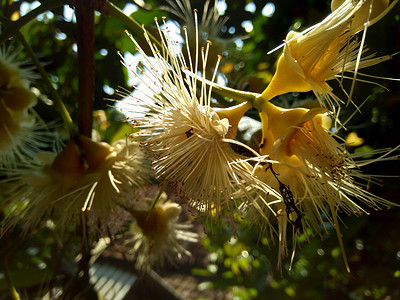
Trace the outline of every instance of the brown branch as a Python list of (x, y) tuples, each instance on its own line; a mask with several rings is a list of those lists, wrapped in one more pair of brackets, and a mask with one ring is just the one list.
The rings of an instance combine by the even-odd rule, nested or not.
[(78, 125), (80, 134), (91, 137), (92, 123), (92, 116), (94, 95), (95, 79), (94, 45), (95, 44), (94, 29), (94, 1), (88, 0), (77, 0), (75, 3), (75, 11), (77, 22), (78, 65), (79, 87), (79, 108)]

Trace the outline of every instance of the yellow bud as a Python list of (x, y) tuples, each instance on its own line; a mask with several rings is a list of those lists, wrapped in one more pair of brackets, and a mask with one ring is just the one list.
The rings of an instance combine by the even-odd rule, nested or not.
[(96, 142), (85, 136), (82, 135), (78, 137), (82, 148), (85, 154), (85, 158), (88, 165), (90, 169), (96, 169), (112, 152), (113, 154), (113, 147), (106, 143), (102, 142)]
[(3, 89), (8, 87), (8, 83), (10, 82), (11, 75), (8, 69), (5, 65), (0, 62), (0, 89)]
[(142, 211), (136, 210), (132, 212), (136, 220), (137, 224), (140, 228), (143, 234), (149, 237), (153, 237), (157, 235), (162, 235), (167, 230), (169, 230), (169, 224), (172, 220), (176, 220), (181, 212), (181, 208), (175, 205), (171, 205), (168, 203), (161, 205), (157, 205), (151, 210), (144, 210)]
[(11, 65), (4, 65), (0, 60), (0, 89), (9, 89), (15, 87), (24, 87), (25, 85), (23, 79), (21, 78), (21, 74), (20, 70), (17, 66)]
[(2, 98), (7, 106), (11, 109), (15, 111), (21, 111), (28, 108), (33, 106), (37, 103), (37, 99), (34, 94), (25, 88), (21, 87), (15, 87), (13, 88), (0, 90), (0, 98)]
[[(304, 123), (312, 119), (320, 125), (330, 126), (324, 123), (330, 120), (325, 120), (325, 116), (321, 114), (327, 111), (322, 108), (307, 109), (303, 108), (286, 109), (278, 107), (269, 102), (265, 102), (260, 113), (263, 129), (263, 134), (260, 146), (260, 155), (277, 155), (278, 151), (280, 156), (285, 156), (285, 162), (294, 165), (298, 165), (298, 160), (291, 155), (293, 155), (290, 142), (293, 135)], [(277, 159), (277, 157), (273, 157), (273, 159)], [(276, 148), (278, 144), (280, 146)]]
[(10, 111), (6, 106), (4, 103), (4, 101), (0, 99), (0, 150), (4, 150), (11, 146), (12, 146), (12, 135), (16, 134), (19, 130), (20, 128), (19, 124), (13, 117)]
[(352, 147), (357, 147), (363, 144), (364, 143), (364, 139), (359, 137), (357, 133), (355, 132), (350, 132), (347, 136), (345, 140), (346, 144), (347, 144)]
[(288, 109), (280, 108), (269, 102), (265, 102), (262, 107), (262, 110), (260, 111), (260, 115), (263, 128), (263, 135), (260, 147), (260, 154), (265, 155), (270, 154), (273, 145), (276, 140), (285, 134), (290, 127), (295, 126), (301, 121), (303, 117), (307, 114), (308, 110), (303, 108)]
[(75, 178), (81, 176), (85, 171), (85, 166), (82, 158), (75, 141), (70, 140), (65, 147), (62, 152), (59, 153), (55, 158), (50, 168), (50, 170), (54, 171), (66, 177)]

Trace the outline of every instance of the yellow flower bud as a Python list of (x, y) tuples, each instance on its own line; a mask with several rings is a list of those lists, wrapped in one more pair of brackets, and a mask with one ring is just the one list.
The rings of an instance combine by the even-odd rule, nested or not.
[[(89, 167), (89, 169), (93, 170), (97, 168), (100, 164), (106, 160), (109, 155), (113, 153), (113, 147), (105, 142), (96, 142), (85, 136), (82, 135), (78, 137), (85, 156), (85, 159)], [(114, 153), (114, 157), (117, 155)]]
[(8, 88), (8, 85), (10, 81), (11, 77), (11, 75), (8, 68), (0, 61), (0, 89), (3, 89)]
[(4, 100), (5, 105), (6, 105), (11, 109), (15, 111), (21, 111), (28, 108), (33, 106), (37, 104), (37, 99), (35, 95), (27, 89), (23, 87), (15, 87), (8, 89), (0, 89), (0, 98)]
[(157, 203), (152, 209), (136, 210), (131, 211), (135, 219), (130, 228), (130, 232), (134, 237), (130, 240), (135, 243), (131, 252), (136, 258), (136, 267), (140, 270), (147, 270), (156, 264), (162, 264), (165, 259), (171, 259), (174, 254), (179, 257), (183, 254), (190, 255), (190, 252), (183, 247), (182, 242), (197, 242), (198, 234), (189, 231), (191, 225), (187, 224), (180, 224), (178, 217), (183, 209), (176, 203), (167, 201), (167, 195), (163, 192)]
[[(263, 134), (260, 146), (260, 155), (271, 155), (276, 141), (287, 135), (290, 130), (295, 130), (302, 126), (303, 123), (311, 119), (318, 114), (325, 112), (325, 109), (317, 108), (309, 110), (304, 108), (286, 109), (276, 106), (269, 102), (264, 102), (260, 115), (263, 126)], [(285, 155), (289, 157), (292, 155), (289, 149), (285, 149)]]
[(59, 174), (66, 179), (68, 178), (75, 179), (83, 175), (85, 171), (85, 165), (78, 148), (76, 142), (72, 140), (70, 140), (65, 147), (55, 158), (50, 168), (50, 170)]

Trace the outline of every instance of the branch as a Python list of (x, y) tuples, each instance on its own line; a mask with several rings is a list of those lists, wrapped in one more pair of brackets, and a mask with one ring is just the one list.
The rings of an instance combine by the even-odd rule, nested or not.
[(93, 115), (92, 117), (94, 96), (95, 78), (95, 68), (94, 53), (95, 41), (94, 28), (95, 24), (94, 17), (94, 8), (92, 0), (80, 0), (75, 2), (75, 10), (77, 22), (78, 38), (77, 37), (78, 53), (79, 97), (79, 115), (78, 124), (80, 133), (88, 137), (91, 137), (92, 125)]
[(17, 34), (22, 27), (28, 23), (33, 20), (39, 15), (53, 9), (58, 7), (64, 5), (63, 0), (50, 0), (46, 1), (43, 1), (40, 6), (33, 10), (28, 13), (16, 21), (12, 22), (12, 21), (7, 25), (2, 35), (0, 35), (0, 44), (1, 44), (8, 39), (13, 36)]

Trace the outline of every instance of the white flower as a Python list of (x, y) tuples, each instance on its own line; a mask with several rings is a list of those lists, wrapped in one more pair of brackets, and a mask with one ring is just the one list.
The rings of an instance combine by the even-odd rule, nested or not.
[(190, 252), (183, 247), (182, 242), (192, 242), (194, 243), (198, 241), (198, 234), (188, 230), (193, 226), (187, 223), (181, 224), (178, 219), (182, 209), (177, 203), (167, 201), (167, 195), (162, 193), (156, 205), (151, 209), (137, 210), (133, 210), (132, 213), (135, 219), (130, 226), (130, 233), (134, 237), (129, 241), (134, 243), (131, 253), (136, 257), (136, 268), (139, 270), (148, 270), (155, 265), (164, 263), (165, 259), (172, 260), (175, 255), (180, 259), (183, 254), (190, 256)]
[(13, 176), (9, 179), (11, 187), (8, 191), (8, 202), (16, 208), (15, 212), (6, 223), (11, 226), (22, 220), (28, 228), (35, 228), (43, 221), (50, 219), (62, 229), (69, 225), (74, 225), (83, 213), (87, 213), (91, 218), (100, 219), (105, 219), (115, 207), (118, 201), (122, 201), (120, 194), (121, 190), (135, 189), (145, 184), (148, 180), (148, 170), (144, 156), (136, 142), (118, 141), (112, 146), (106, 143), (95, 142), (82, 135), (79, 139), (79, 148), (76, 141), (71, 140), (59, 154), (48, 152), (40, 152), (30, 166), (12, 169)]
[(82, 197), (81, 193), (80, 184), (86, 170), (85, 164), (82, 158), (76, 143), (71, 140), (58, 155), (51, 152), (39, 152), (30, 164), (11, 169), (10, 172), (13, 176), (8, 179), (7, 201), (16, 209), (4, 223), (11, 227), (21, 221), (26, 224), (27, 229), (35, 228), (45, 221), (50, 218), (58, 225), (63, 228), (68, 223), (72, 224), (81, 211), (76, 208), (76, 203)]
[(143, 152), (137, 143), (127, 140), (120, 140), (115, 142), (112, 146), (106, 143), (95, 142), (81, 135), (80, 140), (81, 145), (88, 168), (82, 180), (83, 186), (86, 187), (85, 192), (86, 198), (84, 202), (80, 204), (82, 211), (91, 210), (93, 209), (95, 213), (101, 217), (107, 217), (116, 204), (116, 200), (121, 201), (120, 197), (121, 191), (132, 191), (144, 185), (149, 182), (149, 175), (150, 167)]
[[(162, 40), (162, 48), (158, 49), (151, 43), (145, 30), (145, 36), (154, 55), (154, 60), (148, 57), (133, 38), (132, 39), (143, 58), (137, 66), (126, 65), (135, 75), (141, 81), (141, 85), (128, 97), (135, 110), (138, 106), (142, 114), (130, 121), (140, 130), (138, 134), (142, 144), (154, 156), (153, 163), (154, 169), (158, 177), (167, 182), (175, 184), (180, 195), (190, 200), (192, 206), (209, 212), (235, 208), (237, 204), (234, 200), (235, 195), (246, 194), (247, 188), (242, 186), (245, 182), (254, 183), (250, 165), (242, 160), (242, 156), (234, 152), (231, 148), (231, 143), (237, 144), (241, 147), (247, 147), (231, 139), (236, 135), (237, 125), (241, 117), (251, 107), (247, 102), (229, 109), (223, 109), (217, 110), (211, 107), (211, 96), (212, 86), (207, 86), (205, 78), (194, 76), (200, 72), (204, 75), (211, 41), (199, 54), (196, 50), (194, 56), (190, 59), (191, 52), (173, 41), (168, 34), (168, 28), (159, 29)], [(204, 69), (198, 70), (197, 64), (200, 59)], [(189, 64), (185, 60), (184, 51), (189, 57)], [(198, 39), (197, 33), (193, 38)]]

